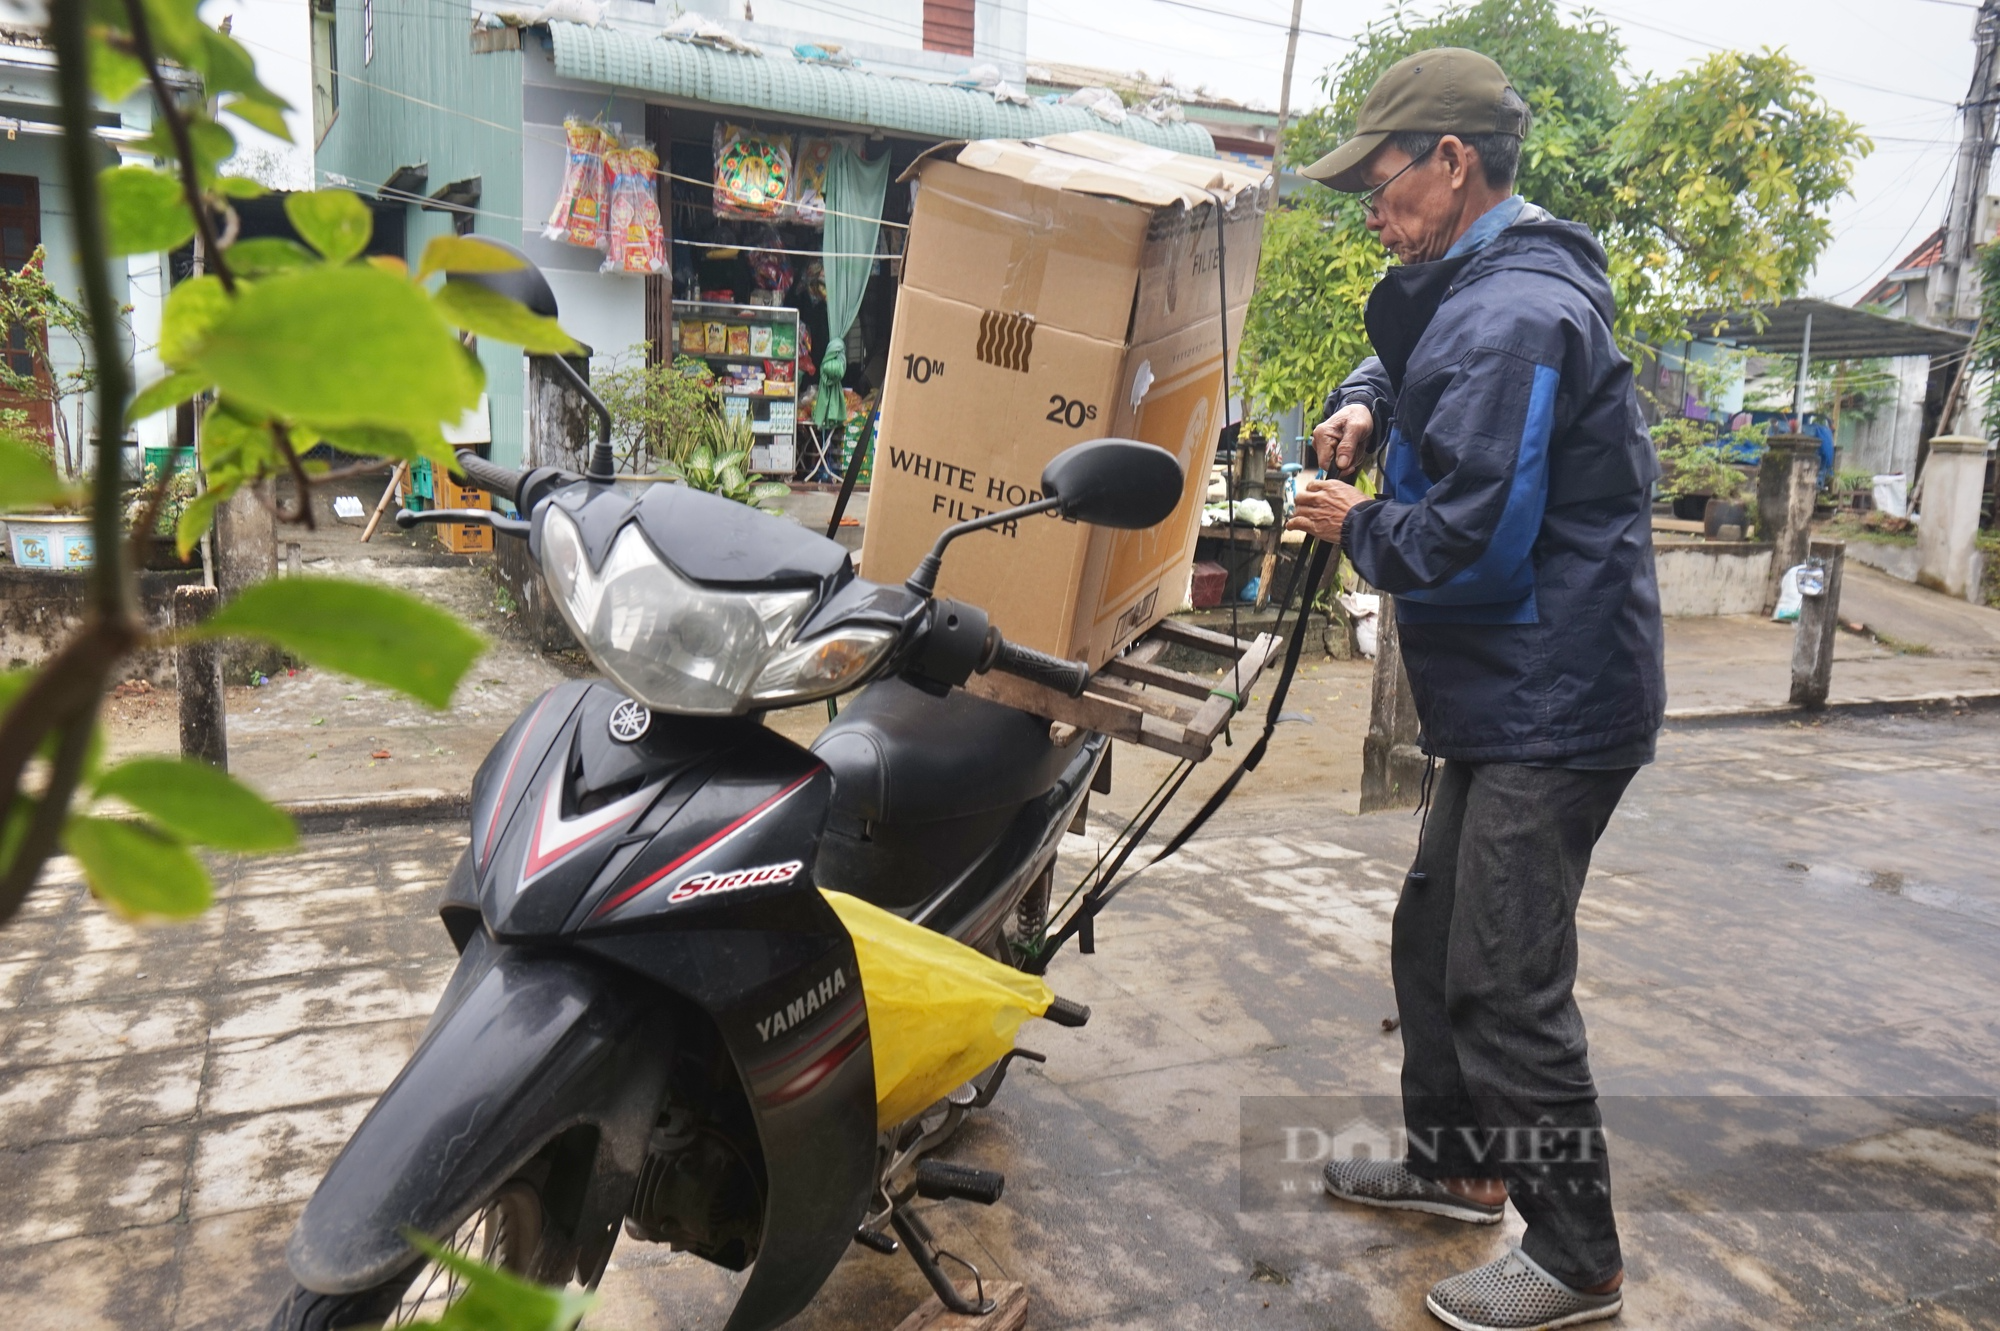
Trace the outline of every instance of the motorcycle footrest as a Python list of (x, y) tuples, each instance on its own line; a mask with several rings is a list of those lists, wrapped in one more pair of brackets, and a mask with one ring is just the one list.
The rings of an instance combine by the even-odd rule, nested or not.
[(1056, 996), (1042, 1015), (1044, 1019), (1061, 1026), (1079, 1028), (1085, 1026), (1091, 1015), (1091, 1009), (1086, 1005)]
[(1004, 1187), (1004, 1176), (998, 1172), (970, 1166), (934, 1160), (923, 1160), (917, 1164), (915, 1182), (918, 1196), (931, 1200), (953, 1199), (970, 1201), (982, 1205), (990, 1205), (1000, 1200)]

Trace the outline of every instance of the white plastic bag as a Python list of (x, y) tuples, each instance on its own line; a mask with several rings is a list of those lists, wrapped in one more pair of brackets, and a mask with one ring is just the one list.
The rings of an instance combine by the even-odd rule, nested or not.
[(1796, 565), (1786, 570), (1781, 579), (1779, 595), (1772, 618), (1778, 622), (1794, 622), (1799, 619), (1802, 606), (1802, 595), (1799, 583), (1800, 577), (1806, 565)]
[(1895, 518), (1903, 518), (1908, 516), (1906, 477), (1903, 473), (1875, 474), (1872, 479), (1872, 501), (1875, 509)]
[(1362, 655), (1369, 660), (1376, 659), (1379, 643), (1379, 629), (1382, 597), (1378, 594), (1342, 592), (1339, 597), (1340, 604), (1345, 608), (1354, 624), (1356, 643)]

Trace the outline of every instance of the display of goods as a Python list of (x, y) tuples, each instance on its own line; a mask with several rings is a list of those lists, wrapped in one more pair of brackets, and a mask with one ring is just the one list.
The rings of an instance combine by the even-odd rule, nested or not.
[(824, 225), (827, 168), (836, 140), (822, 136), (800, 136), (795, 162), (788, 211), (790, 220), (807, 226), (820, 227)]
[(728, 327), (721, 322), (711, 321), (705, 325), (705, 335), (706, 355), (728, 355)]
[(795, 357), (797, 353), (796, 326), (789, 324), (779, 324), (772, 327), (771, 331), (772, 337), (770, 353), (773, 357), (790, 360)]
[(767, 249), (752, 250), (749, 259), (749, 265), (759, 293), (771, 293), (772, 299), (770, 303), (776, 304), (778, 298), (790, 289), (793, 281), (793, 268), (786, 256)]
[(750, 330), (749, 354), (762, 357), (771, 355), (772, 329), (767, 325), (753, 325)]
[(569, 118), (564, 121), (567, 155), (560, 193), (543, 233), (545, 238), (584, 248), (605, 249), (607, 244), (605, 228), (608, 189), (604, 155), (617, 147), (616, 127)]
[(704, 325), (700, 321), (684, 320), (680, 322), (680, 349), (685, 353), (699, 356), (706, 353), (706, 337)]
[(644, 275), (662, 272), (667, 267), (666, 242), (655, 181), (658, 158), (647, 143), (634, 141), (606, 153), (604, 161), (611, 178), (607, 224), (605, 228), (607, 257), (601, 267), (601, 272)]
[(791, 383), (795, 377), (796, 364), (792, 361), (765, 360), (763, 364), (763, 370), (767, 383), (772, 381)]
[(712, 209), (717, 217), (742, 219), (777, 218), (785, 209), (793, 172), (790, 136), (772, 135), (719, 120), (715, 125), (713, 142), (715, 165)]
[(727, 331), (727, 354), (735, 356), (746, 356), (750, 354), (750, 328), (746, 325), (730, 325)]

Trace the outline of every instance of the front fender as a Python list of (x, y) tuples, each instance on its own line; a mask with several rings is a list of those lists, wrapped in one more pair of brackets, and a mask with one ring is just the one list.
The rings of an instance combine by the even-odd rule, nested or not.
[(457, 1227), (486, 1197), (558, 1134), (582, 1124), (598, 1129), (595, 1162), (574, 1238), (588, 1246), (618, 1223), (639, 1170), (665, 1081), (670, 1040), (647, 1019), (649, 1007), (632, 994), (633, 982), (589, 961), (493, 944), (481, 935), (470, 946), (420, 1047), (350, 1139), (309, 1202), (287, 1246), (287, 1264), (303, 1287), (328, 1294), (356, 1293), (382, 1284), (416, 1257), (404, 1229), (442, 1236)]

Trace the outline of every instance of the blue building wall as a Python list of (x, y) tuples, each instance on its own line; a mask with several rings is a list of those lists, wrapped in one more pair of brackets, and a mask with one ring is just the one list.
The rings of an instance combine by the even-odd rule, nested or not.
[[(398, 0), (373, 6), (373, 61), (365, 59), (362, 0), (339, 0), (336, 22), (340, 109), (314, 157), (320, 185), (326, 187), (330, 173), (365, 189), (385, 183), (400, 167), (428, 164), (428, 192), (476, 175), (483, 182), (475, 232), (514, 242), (522, 227), (522, 59), (520, 51), (471, 52), (469, 11), (419, 0)], [(478, 354), (487, 371), (494, 458), (508, 465), (520, 462), (524, 430), (524, 360), (517, 347), (481, 342)], [(414, 260), (431, 237), (452, 231), (450, 214), (424, 211), (412, 203), (407, 216), (408, 257)]]

